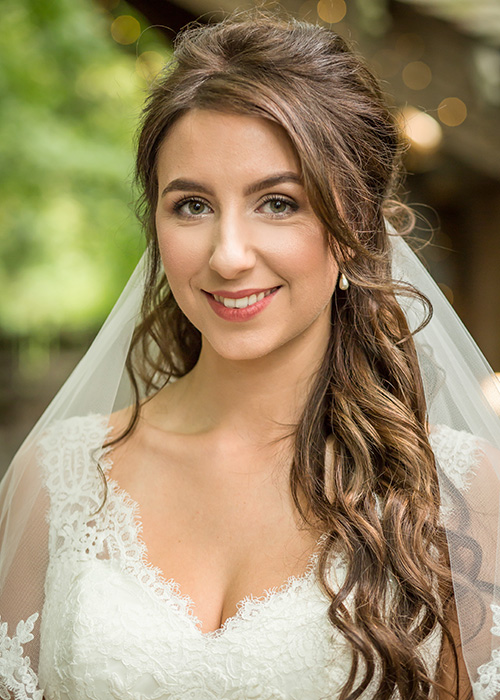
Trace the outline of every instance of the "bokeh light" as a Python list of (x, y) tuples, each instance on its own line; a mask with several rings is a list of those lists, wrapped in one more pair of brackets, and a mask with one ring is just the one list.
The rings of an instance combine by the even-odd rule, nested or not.
[(344, 0), (319, 0), (317, 7), (317, 15), (325, 22), (331, 24), (340, 22), (345, 16), (348, 9)]
[(156, 51), (145, 51), (139, 55), (136, 61), (136, 70), (139, 76), (149, 84), (152, 82), (165, 66), (166, 58)]
[(431, 82), (432, 78), (432, 72), (429, 66), (425, 63), (421, 61), (414, 61), (407, 64), (403, 70), (402, 75), (403, 81), (407, 87), (413, 90), (421, 90), (427, 88)]
[(439, 123), (430, 115), (412, 106), (407, 106), (402, 111), (402, 125), (405, 133), (412, 146), (419, 151), (429, 154), (437, 150), (442, 140), (442, 129)]
[(467, 108), (465, 103), (461, 99), (454, 97), (448, 97), (441, 101), (437, 109), (438, 117), (442, 123), (448, 126), (458, 126), (464, 122), (467, 116)]
[(141, 27), (139, 21), (130, 15), (121, 15), (114, 20), (111, 25), (111, 35), (116, 42), (123, 45), (128, 45), (134, 43), (139, 37), (141, 33)]

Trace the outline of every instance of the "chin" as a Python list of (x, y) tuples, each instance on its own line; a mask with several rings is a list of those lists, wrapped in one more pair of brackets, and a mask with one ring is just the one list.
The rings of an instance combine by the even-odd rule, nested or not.
[(228, 339), (224, 342), (213, 342), (206, 338), (203, 339), (210, 347), (212, 351), (221, 358), (230, 361), (247, 361), (258, 360), (271, 354), (279, 348), (272, 344), (266, 343), (261, 345), (257, 341), (249, 342), (240, 341), (232, 342)]

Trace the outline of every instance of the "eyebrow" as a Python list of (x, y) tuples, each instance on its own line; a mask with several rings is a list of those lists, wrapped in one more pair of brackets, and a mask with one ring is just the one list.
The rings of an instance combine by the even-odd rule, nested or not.
[[(275, 174), (253, 183), (244, 190), (244, 195), (247, 196), (267, 188), (286, 182), (294, 182), (302, 185), (302, 177), (295, 173), (290, 171)], [(207, 187), (201, 183), (192, 180), (181, 178), (175, 178), (162, 190), (161, 197), (165, 196), (168, 192), (175, 191), (191, 191), (195, 190), (202, 193), (213, 196), (213, 192)]]

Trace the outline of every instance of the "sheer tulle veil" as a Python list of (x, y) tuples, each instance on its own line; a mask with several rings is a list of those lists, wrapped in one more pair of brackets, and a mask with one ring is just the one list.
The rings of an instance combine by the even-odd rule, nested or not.
[[(500, 504), (500, 421), (493, 407), (491, 396), (500, 397), (497, 380), (478, 348), (433, 280), (402, 237), (390, 229), (394, 278), (412, 284), (430, 299), (434, 312), (431, 322), (416, 333), (415, 337), (428, 405), (428, 419), (431, 426), (444, 424), (456, 430), (469, 432), (477, 437), (474, 465), (459, 499), (455, 498), (447, 478), (441, 480), (442, 517), (447, 529), (450, 555), (464, 656), (477, 699), (500, 697), (500, 618), (498, 537)], [(0, 697), (42, 698), (37, 675), (45, 576), (49, 553), (48, 504), (38, 457), (40, 438), (54, 421), (95, 413), (106, 416), (131, 403), (131, 394), (124, 364), (138, 318), (145, 282), (145, 266), (142, 258), (91, 347), (25, 441), (9, 467), (0, 490)], [(400, 301), (412, 328), (417, 328), (423, 312), (417, 302), (401, 297)]]

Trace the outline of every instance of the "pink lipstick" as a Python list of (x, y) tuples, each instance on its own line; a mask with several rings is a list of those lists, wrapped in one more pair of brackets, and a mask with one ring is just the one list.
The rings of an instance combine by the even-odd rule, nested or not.
[[(213, 294), (203, 291), (211, 307), (217, 315), (225, 320), (239, 322), (246, 321), (254, 317), (266, 308), (272, 301), (281, 287), (276, 287), (271, 289), (270, 293), (265, 296), (261, 299), (250, 304), (244, 308), (233, 308), (225, 306), (223, 302), (215, 299)], [(221, 290), (216, 291), (217, 296), (223, 297), (229, 299), (240, 299), (261, 293), (264, 290), (255, 290), (241, 290), (233, 293)]]

